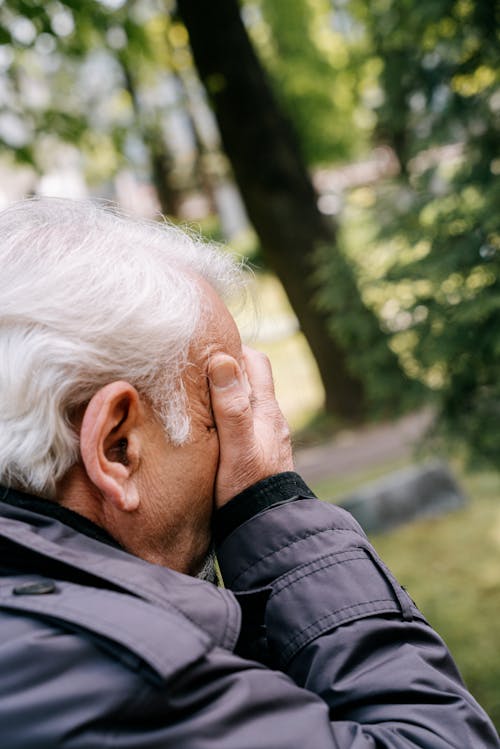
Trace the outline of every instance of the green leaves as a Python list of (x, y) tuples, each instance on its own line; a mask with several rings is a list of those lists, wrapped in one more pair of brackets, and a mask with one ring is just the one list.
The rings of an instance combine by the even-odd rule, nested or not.
[(1, 25), (0, 26), (0, 45), (9, 44), (11, 43), (12, 39), (10, 32), (5, 26)]
[[(106, 3), (99, 0), (58, 0), (50, 3), (37, 0), (5, 0), (0, 5), (0, 45), (4, 45), (4, 61), (2, 73), (5, 83), (4, 95), (0, 103), (0, 124), (2, 114), (19, 116), (30, 125), (32, 142), (28, 145), (15, 146), (17, 141), (5, 134), (4, 145), (20, 163), (31, 163), (37, 169), (44, 160), (44, 144), (47, 137), (73, 144), (81, 149), (82, 154), (95, 158), (94, 141), (102, 142), (101, 165), (108, 164), (111, 171), (123, 157), (103, 151), (124, 148), (124, 124), (131, 125), (131, 105), (127, 81), (122, 70), (123, 60), (139, 78), (146, 67), (154, 68), (156, 64), (150, 30), (149, 15), (143, 23), (144, 7), (150, 5), (142, 0), (128, 0), (122, 3)], [(109, 179), (111, 172), (93, 168), (89, 170)], [(97, 138), (88, 137), (94, 130)], [(162, 18), (166, 15), (157, 11)]]
[[(260, 0), (259, 3), (248, 3), (246, 16), (250, 33), (257, 49), (271, 76), (277, 98), (292, 122), (306, 160), (311, 165), (324, 164), (353, 158), (366, 143), (366, 128), (361, 114), (363, 89), (370, 75), (363, 66), (362, 42), (358, 36), (351, 37), (336, 30), (332, 21), (332, 10), (329, 0), (295, 0), (289, 3), (276, 2), (272, 0)], [(360, 124), (353, 128), (353, 119), (357, 115)]]
[[(379, 223), (379, 242), (393, 242), (397, 236), (408, 249), (423, 241), (431, 248), (424, 257), (411, 258), (411, 252), (396, 256), (387, 281), (397, 284), (408, 282), (415, 288), (425, 280), (433, 282), (434, 294), (423, 297), (417, 294), (407, 310), (414, 320), (411, 353), (420, 377), (438, 393), (441, 408), (440, 431), (447, 443), (457, 446), (467, 444), (471, 461), (499, 466), (500, 365), (500, 188), (496, 158), (500, 152), (500, 99), (497, 91), (500, 77), (497, 51), (493, 54), (494, 41), (492, 3), (488, 13), (476, 12), (479, 5), (460, 0), (439, 4), (441, 17), (425, 13), (417, 19), (416, 3), (407, 18), (407, 39), (413, 30), (413, 61), (398, 89), (396, 72), (390, 77), (394, 41), (377, 38), (378, 50), (385, 62), (385, 109), (379, 113), (386, 138), (398, 151), (404, 173), (401, 182), (410, 196), (405, 214), (391, 206), (395, 193), (379, 188), (375, 212)], [(421, 112), (412, 107), (412, 97), (424, 91)], [(438, 146), (447, 140), (459, 140), (454, 149), (440, 152)], [(420, 156), (423, 146), (429, 149), (427, 166)], [(432, 106), (440, 90), (445, 92), (440, 105)], [(423, 306), (425, 313), (419, 321), (414, 313)], [(397, 117), (395, 108), (397, 101), (402, 105)], [(467, 18), (467, 26), (460, 25), (459, 19)], [(428, 3), (419, 4), (419, 14)], [(426, 119), (432, 127), (424, 130)]]

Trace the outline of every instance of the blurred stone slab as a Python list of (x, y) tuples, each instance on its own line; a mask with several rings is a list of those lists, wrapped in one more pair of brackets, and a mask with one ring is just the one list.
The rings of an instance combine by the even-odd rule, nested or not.
[(418, 466), (414, 466), (397, 471), (378, 481), (362, 487), (352, 494), (338, 501), (341, 506), (350, 511), (367, 533), (375, 533), (391, 529), (418, 518), (439, 515), (463, 507), (467, 500), (447, 465), (440, 461), (433, 461)]

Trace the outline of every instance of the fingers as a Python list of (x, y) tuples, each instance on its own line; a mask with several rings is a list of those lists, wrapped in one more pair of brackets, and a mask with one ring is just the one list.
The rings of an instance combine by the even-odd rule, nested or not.
[(246, 373), (251, 391), (253, 404), (257, 406), (262, 403), (269, 402), (274, 402), (275, 398), (274, 384), (271, 365), (267, 356), (247, 346), (243, 346), (243, 355)]
[(219, 463), (214, 494), (216, 505), (221, 506), (249, 486), (280, 471), (293, 470), (293, 461), (288, 427), (275, 398), (271, 367), (266, 356), (245, 347), (244, 356), (245, 375), (235, 359), (228, 355), (220, 353), (213, 356), (209, 363), (208, 374), (212, 409), (219, 440)]
[(266, 460), (261, 467), (268, 471), (268, 475), (285, 470), (293, 470), (293, 460), (289, 427), (276, 399), (271, 365), (267, 356), (244, 345), (243, 349), (245, 366), (251, 391), (251, 400), (256, 438), (260, 443), (261, 453), (266, 456)]

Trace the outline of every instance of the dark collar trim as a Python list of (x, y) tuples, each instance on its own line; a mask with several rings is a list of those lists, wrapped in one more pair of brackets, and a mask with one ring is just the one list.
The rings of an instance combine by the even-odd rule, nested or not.
[(0, 486), (0, 501), (22, 509), (53, 518), (81, 533), (93, 539), (118, 549), (124, 550), (117, 541), (101, 527), (78, 513), (55, 502), (23, 493), (19, 491)]

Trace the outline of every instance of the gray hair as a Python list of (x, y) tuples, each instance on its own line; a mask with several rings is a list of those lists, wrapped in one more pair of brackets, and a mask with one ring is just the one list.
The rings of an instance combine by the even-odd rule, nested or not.
[(169, 224), (139, 221), (87, 202), (48, 198), (22, 201), (0, 212), (0, 482), (53, 498), (57, 482), (78, 459), (78, 439), (71, 416), (104, 385), (123, 378), (149, 398), (173, 443), (181, 444), (188, 438), (190, 423), (181, 377), (186, 365), (190, 345), (202, 319), (202, 300), (196, 276), (204, 278), (223, 299), (241, 286), (242, 270), (230, 255)]

